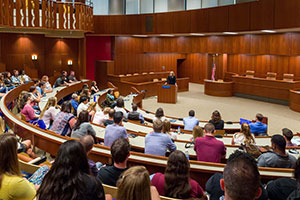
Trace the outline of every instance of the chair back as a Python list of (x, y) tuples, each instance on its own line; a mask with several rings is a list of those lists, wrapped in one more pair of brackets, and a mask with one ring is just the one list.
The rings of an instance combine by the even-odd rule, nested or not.
[(294, 81), (294, 74), (284, 73), (283, 76), (283, 80), (286, 81), (290, 82)]
[(251, 70), (247, 70), (246, 73), (246, 77), (253, 78), (255, 73), (255, 71)]
[(225, 130), (216, 130), (215, 135), (217, 135), (224, 136), (225, 134)]
[(20, 170), (25, 172), (30, 173), (32, 174), (40, 168), (40, 167), (39, 165), (35, 165), (27, 163), (19, 159), (18, 162), (19, 160), (19, 166)]
[(267, 72), (267, 74), (266, 79), (271, 80), (276, 80), (277, 74), (278, 73), (272, 72)]
[(153, 79), (153, 82), (158, 82), (160, 80), (157, 79)]
[(160, 80), (164, 81), (167, 81), (167, 78), (163, 78)]

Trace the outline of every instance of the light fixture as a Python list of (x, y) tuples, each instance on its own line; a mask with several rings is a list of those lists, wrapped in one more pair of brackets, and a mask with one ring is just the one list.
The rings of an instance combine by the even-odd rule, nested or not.
[(133, 35), (133, 37), (149, 37), (146, 35)]
[(67, 62), (68, 66), (71, 66), (73, 64), (72, 60), (68, 60)]
[(197, 33), (190, 33), (190, 35), (195, 36), (205, 36), (205, 34)]
[(260, 32), (269, 33), (275, 33), (277, 31), (271, 30), (263, 30)]
[(38, 59), (38, 58), (37, 54), (32, 54), (32, 60), (35, 61)]
[(232, 35), (237, 35), (239, 33), (233, 32), (223, 32), (223, 34)]
[(160, 34), (160, 36), (165, 37), (174, 37), (174, 35), (170, 34)]

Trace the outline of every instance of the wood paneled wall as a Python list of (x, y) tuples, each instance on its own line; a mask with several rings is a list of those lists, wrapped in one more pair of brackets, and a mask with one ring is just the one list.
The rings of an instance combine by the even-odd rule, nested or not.
[[(104, 34), (149, 34), (172, 33), (185, 33), (208, 32), (241, 31), (252, 31), (268, 29), (294, 28), (300, 26), (300, 0), (259, 0), (259, 1), (219, 7), (185, 11), (164, 13), (133, 15), (101, 16), (94, 16), (94, 27), (95, 33)], [(147, 16), (153, 18), (152, 32), (146, 32), (146, 20)]]
[[(36, 34), (32, 35), (28, 34), (19, 34), (6, 33), (0, 34), (0, 62), (6, 64), (6, 70), (11, 71), (14, 69), (23, 69), (25, 65), (37, 70), (40, 78), (43, 75), (53, 76), (55, 73), (59, 73), (63, 70), (68, 70), (66, 71), (74, 70), (78, 76), (85, 76), (85, 70), (84, 53), (80, 47), (83, 47), (83, 39), (69, 39), (47, 38), (42, 35)], [(38, 60), (33, 62), (31, 58), (32, 54), (37, 54)], [(73, 61), (73, 65), (69, 67), (66, 62), (70, 59)]]

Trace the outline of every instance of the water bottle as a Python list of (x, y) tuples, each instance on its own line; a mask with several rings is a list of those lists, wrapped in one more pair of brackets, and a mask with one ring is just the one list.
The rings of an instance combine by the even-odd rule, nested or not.
[(178, 134), (180, 134), (181, 130), (180, 131), (180, 126), (178, 126), (177, 133)]
[(94, 95), (94, 102), (96, 102), (96, 95)]
[(189, 160), (189, 152), (187, 147), (185, 150), (185, 154), (188, 160)]

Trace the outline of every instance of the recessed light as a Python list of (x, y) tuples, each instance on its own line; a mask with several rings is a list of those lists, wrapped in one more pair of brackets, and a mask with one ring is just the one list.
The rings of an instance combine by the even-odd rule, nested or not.
[(133, 35), (133, 37), (149, 37), (146, 35)]
[(263, 30), (260, 32), (271, 33), (275, 33), (277, 31), (271, 30)]
[(223, 34), (232, 35), (237, 35), (239, 33), (233, 32), (223, 32)]
[(197, 33), (190, 33), (190, 35), (195, 36), (205, 36), (205, 34)]
[(160, 34), (160, 36), (165, 37), (174, 37), (174, 35), (168, 34)]

